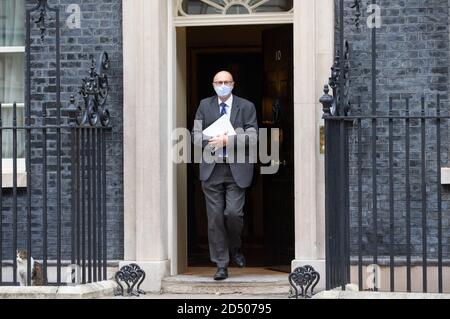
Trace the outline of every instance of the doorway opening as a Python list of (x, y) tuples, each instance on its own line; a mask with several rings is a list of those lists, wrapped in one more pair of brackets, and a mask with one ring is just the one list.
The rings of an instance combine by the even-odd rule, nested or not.
[[(259, 128), (280, 128), (280, 159), (270, 164), (280, 166), (276, 175), (260, 175), (261, 164), (256, 165), (253, 183), (246, 195), (243, 240), (243, 250), (249, 267), (266, 268), (279, 271), (290, 272), (291, 262), (294, 258), (294, 176), (293, 67), (293, 25), (254, 25), (247, 26), (190, 27), (186, 29), (186, 53), (187, 69), (186, 75), (187, 105), (186, 119), (188, 128), (192, 129), (197, 108), (202, 99), (215, 95), (212, 85), (212, 80), (217, 71), (228, 70), (233, 74), (236, 83), (233, 94), (252, 101), (256, 106)], [(187, 267), (214, 267), (209, 258), (209, 250), (205, 201), (200, 182), (198, 164), (188, 164), (187, 169)]]

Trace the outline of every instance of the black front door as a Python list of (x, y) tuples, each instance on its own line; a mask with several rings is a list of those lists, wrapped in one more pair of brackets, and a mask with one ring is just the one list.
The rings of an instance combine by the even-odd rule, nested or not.
[(279, 129), (280, 153), (280, 158), (275, 160), (270, 164), (279, 166), (278, 172), (273, 175), (263, 175), (264, 235), (265, 260), (267, 267), (290, 272), (290, 265), (295, 256), (294, 249), (295, 238), (294, 227), (294, 137), (293, 82), (293, 31), (292, 24), (264, 31), (263, 36), (264, 69), (263, 116), (261, 127)]

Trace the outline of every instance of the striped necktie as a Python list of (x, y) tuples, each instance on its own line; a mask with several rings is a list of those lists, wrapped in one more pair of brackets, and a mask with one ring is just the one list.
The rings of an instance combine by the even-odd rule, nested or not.
[[(221, 110), (220, 115), (222, 116), (227, 114), (227, 106), (228, 108), (227, 104), (223, 103), (220, 104)], [(222, 151), (223, 151), (223, 157), (226, 157), (227, 155), (227, 151), (225, 146)]]

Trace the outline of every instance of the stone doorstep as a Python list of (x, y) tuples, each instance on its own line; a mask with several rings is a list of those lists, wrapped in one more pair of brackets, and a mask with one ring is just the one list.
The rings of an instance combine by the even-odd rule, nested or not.
[(162, 293), (167, 294), (183, 294), (214, 295), (231, 295), (235, 294), (250, 295), (278, 295), (287, 297), (289, 295), (290, 287), (288, 281), (282, 279), (277, 276), (274, 277), (268, 276), (261, 278), (253, 278), (250, 280), (246, 278), (245, 280), (233, 279), (217, 282), (211, 279), (207, 279), (193, 276), (178, 276), (166, 278), (162, 281)]
[(48, 287), (0, 287), (0, 299), (88, 299), (105, 297), (114, 295), (114, 290), (117, 286), (115, 281), (109, 280), (111, 281), (104, 281), (96, 283), (74, 286)]

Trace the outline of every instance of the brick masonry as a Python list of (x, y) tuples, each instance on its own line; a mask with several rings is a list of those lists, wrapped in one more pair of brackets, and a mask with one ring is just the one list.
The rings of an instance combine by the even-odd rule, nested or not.
[[(449, 114), (448, 96), (449, 80), (449, 0), (434, 0), (390, 1), (377, 1), (381, 8), (382, 26), (377, 31), (377, 115), (386, 115), (389, 111), (389, 96), (394, 98), (392, 115), (404, 115), (406, 111), (405, 97), (410, 97), (410, 114), (421, 114), (421, 96), (425, 97), (427, 114), (436, 115), (436, 96), (441, 95), (441, 107), (445, 115)], [(370, 256), (374, 250), (374, 242), (378, 243), (379, 254), (386, 256), (390, 250), (389, 193), (389, 159), (388, 144), (389, 124), (387, 120), (378, 120), (376, 133), (378, 232), (374, 234), (372, 174), (372, 124), (370, 120), (362, 120), (363, 204), (362, 202), (363, 255)], [(362, 1), (362, 16), (359, 30), (355, 27), (353, 17), (354, 9), (350, 8), (354, 0), (345, 0), (345, 35), (350, 44), (351, 60), (351, 75), (350, 96), (353, 114), (371, 114), (372, 76), (371, 46), (372, 42), (371, 31), (365, 23), (368, 17), (367, 6), (372, 1)], [(394, 243), (392, 247), (396, 256), (405, 256), (407, 249), (406, 241), (405, 140), (405, 121), (395, 120), (394, 125)], [(421, 122), (413, 119), (411, 126), (410, 180), (411, 184), (411, 249), (414, 257), (421, 257), (423, 252), (422, 239), (421, 152)], [(436, 130), (435, 121), (426, 121), (427, 236), (427, 253), (429, 258), (436, 258), (438, 242), (437, 237), (437, 183)], [(358, 222), (357, 145), (356, 141), (358, 126), (355, 122), (350, 131), (350, 172), (351, 248), (354, 255), (358, 250)], [(443, 257), (450, 258), (450, 189), (444, 185), (442, 202), (443, 220)], [(441, 131), (442, 137), (441, 150), (443, 166), (448, 166), (448, 140), (449, 136), (448, 121), (443, 121)], [(361, 97), (361, 106), (358, 105), (358, 97)], [(338, 44), (338, 30), (335, 36)], [(339, 1), (335, 3), (338, 11)]]
[[(388, 113), (388, 101), (390, 96), (395, 97), (394, 114), (405, 114), (404, 97), (411, 97), (411, 113), (420, 112), (420, 99), (422, 95), (426, 97), (427, 112), (434, 114), (436, 107), (436, 94), (441, 96), (443, 111), (448, 114), (449, 65), (449, 0), (379, 0), (382, 11), (382, 26), (377, 32), (377, 101), (377, 114)], [(120, 0), (50, 0), (50, 5), (60, 5), (62, 26), (61, 35), (61, 84), (63, 106), (67, 106), (70, 95), (76, 92), (90, 65), (90, 58), (105, 50), (110, 54), (111, 61), (110, 78), (111, 93), (108, 104), (112, 115), (114, 129), (107, 147), (108, 157), (108, 259), (123, 259), (123, 150), (122, 21)], [(389, 252), (389, 211), (387, 122), (379, 121), (377, 130), (378, 214), (378, 236), (373, 233), (372, 203), (371, 124), (368, 120), (362, 122), (363, 143), (363, 250), (366, 255), (370, 255), (374, 242), (378, 241), (380, 255)], [(368, 112), (370, 108), (371, 78), (370, 31), (365, 24), (367, 1), (362, 1), (362, 14), (360, 31), (353, 26), (351, 5), (354, 0), (346, 0), (346, 19), (345, 32), (351, 48), (351, 95), (354, 113)], [(33, 34), (32, 62), (33, 118), (37, 125), (41, 119), (41, 107), (44, 102), (49, 116), (55, 116), (54, 93), (55, 89), (54, 52), (51, 38), (42, 46), (37, 46), (38, 36)], [(394, 252), (401, 257), (406, 252), (405, 205), (405, 160), (404, 125), (398, 121), (394, 123), (395, 173), (395, 221)], [(420, 122), (411, 121), (411, 195), (412, 251), (418, 258), (422, 254), (420, 150)], [(437, 252), (436, 137), (434, 123), (427, 123), (427, 251), (430, 257), (435, 257)], [(32, 213), (33, 255), (37, 258), (42, 255), (42, 181), (39, 177), (42, 171), (42, 135), (37, 133), (33, 135), (32, 150)], [(63, 257), (67, 259), (70, 255), (70, 177), (69, 173), (70, 141), (66, 135), (63, 139)], [(48, 148), (49, 152), (48, 165), (49, 247), (50, 259), (55, 257), (56, 238), (55, 187), (55, 137), (49, 134)], [(351, 204), (352, 249), (355, 253), (358, 249), (356, 150), (355, 138), (358, 127), (354, 125), (350, 132), (350, 170)], [(3, 190), (3, 258), (12, 259), (12, 209), (11, 190)], [(446, 185), (443, 189), (443, 241), (444, 255), (450, 258), (450, 190)], [(19, 247), (26, 247), (26, 189), (20, 189), (19, 193), (18, 238)], [(69, 29), (64, 22), (70, 14), (65, 11), (70, 4), (79, 4), (81, 11), (81, 29)], [(448, 166), (448, 122), (443, 125), (442, 161), (444, 166)], [(361, 97), (361, 107), (357, 105), (357, 96)], [(35, 1), (27, 0), (31, 6)]]
[[(87, 76), (91, 63), (91, 57), (97, 59), (102, 51), (107, 51), (111, 60), (109, 74), (110, 93), (107, 104), (112, 116), (113, 132), (108, 134), (107, 151), (107, 255), (109, 260), (123, 260), (123, 141), (123, 68), (122, 45), (122, 0), (50, 0), (49, 5), (60, 7), (61, 25), (61, 83), (63, 123), (67, 123), (68, 113), (63, 109), (69, 106), (70, 96), (77, 92), (83, 78)], [(55, 123), (56, 111), (55, 102), (55, 60), (54, 21), (50, 20), (45, 42), (41, 43), (36, 27), (32, 33), (31, 60), (32, 124), (38, 125), (42, 123), (42, 104), (47, 109), (48, 124)], [(31, 184), (32, 204), (32, 256), (38, 259), (42, 259), (42, 216), (43, 186), (42, 131), (34, 130), (32, 136), (31, 150), (32, 164)], [(71, 139), (67, 131), (62, 133), (62, 259), (70, 258), (71, 246), (71, 215), (70, 211), (71, 191), (70, 161), (71, 157)], [(48, 190), (47, 194), (48, 208), (48, 251), (50, 260), (56, 256), (56, 151), (55, 130), (49, 130), (47, 148)], [(14, 256), (12, 235), (13, 223), (12, 189), (5, 189), (3, 193), (3, 210), (2, 214), (3, 232), (3, 258), (11, 260)], [(27, 248), (26, 195), (29, 189), (18, 189), (18, 248)], [(66, 10), (70, 4), (80, 5), (81, 13), (81, 28), (70, 29), (65, 22), (70, 15)], [(27, 0), (28, 7), (34, 6), (36, 1)]]

